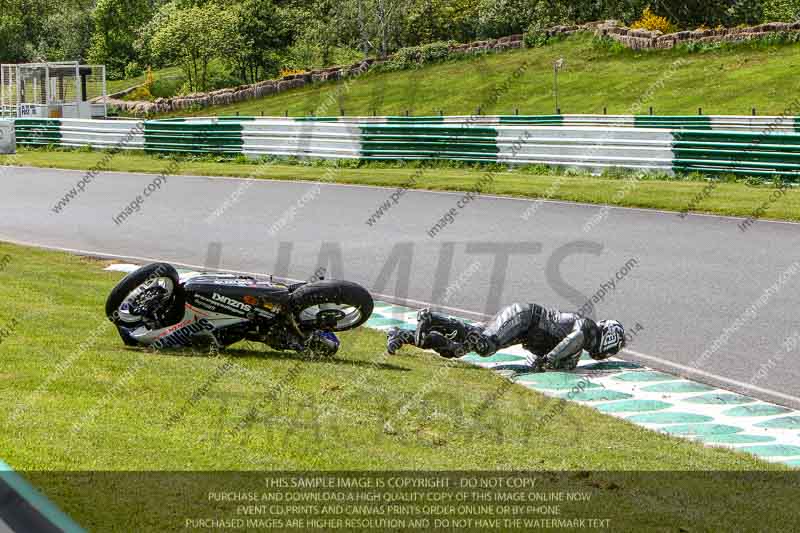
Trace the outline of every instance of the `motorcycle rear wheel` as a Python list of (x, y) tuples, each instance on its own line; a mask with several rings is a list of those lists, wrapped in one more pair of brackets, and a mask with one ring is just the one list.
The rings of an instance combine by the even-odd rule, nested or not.
[(309, 331), (319, 329), (329, 331), (344, 331), (356, 328), (368, 320), (373, 310), (374, 304), (372, 297), (368, 291), (356, 283), (338, 280), (323, 280), (305, 285), (292, 292), (291, 299), (294, 316), (301, 329)]

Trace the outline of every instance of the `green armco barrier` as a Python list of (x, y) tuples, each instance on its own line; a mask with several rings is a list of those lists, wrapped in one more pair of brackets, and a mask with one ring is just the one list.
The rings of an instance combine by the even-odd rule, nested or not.
[(389, 116), (385, 117), (387, 123), (440, 123), (444, 122), (444, 117), (439, 115), (432, 116)]
[(148, 151), (165, 152), (213, 153), (224, 152), (241, 153), (243, 143), (241, 134), (243, 127), (239, 122), (224, 120), (222, 122), (210, 123), (174, 122), (146, 121), (144, 127), (144, 150)]
[(496, 144), (497, 132), (495, 128), (466, 125), (430, 125), (366, 124), (361, 126), (361, 156), (370, 158), (441, 159), (488, 161), (496, 160), (496, 156), (499, 150)]
[(337, 117), (318, 117), (311, 116), (307, 117), (296, 117), (291, 120), (302, 122), (336, 122), (340, 119)]
[(61, 121), (58, 119), (17, 119), (15, 122), (15, 129), (16, 141), (18, 145), (48, 145), (59, 144), (62, 138), (61, 131)]
[(800, 178), (800, 135), (791, 133), (782, 133), (760, 131), (754, 132), (710, 131), (706, 132), (690, 131), (677, 131), (673, 133), (674, 140), (673, 147), (674, 160), (673, 167), (676, 172), (691, 172), (745, 174), (757, 176), (771, 176), (785, 178)]
[(730, 131), (676, 131), (673, 135), (676, 141), (691, 141), (732, 142), (759, 143), (768, 142), (768, 144), (779, 144), (800, 145), (800, 134), (765, 131), (750, 132)]
[(800, 181), (800, 118), (791, 116), (761, 117), (749, 116), (555, 115), (455, 116), (399, 117), (224, 117), (145, 120), (141, 131), (138, 122), (122, 120), (20, 119), (14, 121), (18, 145), (134, 149), (154, 152), (242, 154), (252, 158), (268, 156), (311, 158), (381, 160), (445, 160), (529, 165), (537, 164), (600, 170), (613, 167), (636, 169), (647, 172), (729, 174)]
[(363, 135), (394, 135), (452, 137), (496, 137), (497, 133), (496, 129), (492, 127), (465, 125), (458, 124), (424, 125), (378, 124), (362, 124), (360, 127)]
[(564, 123), (564, 115), (511, 115), (509, 116), (502, 116), (498, 117), (501, 124), (543, 124), (560, 125)]
[(668, 116), (646, 115), (634, 115), (634, 126), (638, 128), (654, 128), (677, 129), (712, 130), (711, 118), (708, 116), (697, 115), (691, 116)]

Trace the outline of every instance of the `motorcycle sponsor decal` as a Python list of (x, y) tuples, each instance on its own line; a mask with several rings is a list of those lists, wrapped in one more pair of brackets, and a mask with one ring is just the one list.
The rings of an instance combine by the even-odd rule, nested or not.
[(265, 318), (270, 319), (275, 317), (276, 315), (275, 314), (265, 310), (259, 308), (255, 308), (253, 311), (254, 313), (263, 318)]
[(251, 311), (253, 307), (237, 300), (213, 292), (211, 299), (199, 294), (193, 294), (193, 300), (195, 304), (209, 310), (216, 312), (224, 312), (240, 316)]
[(194, 305), (208, 311), (216, 311), (217, 307), (214, 303), (200, 296), (195, 295), (193, 299), (194, 299)]
[(258, 303), (258, 299), (252, 296), (248, 295), (247, 295), (243, 297), (243, 301), (247, 304), (253, 305), (257, 305)]
[(212, 296), (213, 301), (224, 305), (244, 312), (248, 312), (252, 310), (252, 306), (240, 301), (217, 293), (213, 293)]
[(215, 328), (211, 322), (204, 317), (194, 322), (181, 326), (157, 340), (152, 346), (158, 349), (176, 346), (185, 346), (191, 344), (191, 340), (192, 336), (204, 331), (213, 332)]
[(215, 278), (212, 283), (216, 285), (235, 286), (256, 286), (256, 281), (252, 279), (246, 278), (225, 279)]

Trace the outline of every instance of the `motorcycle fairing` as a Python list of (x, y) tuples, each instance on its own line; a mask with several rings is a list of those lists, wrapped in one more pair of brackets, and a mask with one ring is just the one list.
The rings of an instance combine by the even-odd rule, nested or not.
[(221, 332), (233, 326), (245, 324), (249, 321), (244, 318), (239, 318), (220, 313), (209, 312), (198, 309), (187, 303), (182, 320), (176, 324), (164, 328), (150, 329), (145, 325), (134, 329), (122, 328), (128, 338), (141, 345), (152, 346), (159, 348), (191, 346), (203, 337), (207, 338), (205, 344), (212, 343), (221, 344)]
[(240, 317), (249, 317), (255, 315), (267, 319), (273, 318), (289, 300), (289, 290), (285, 285), (255, 278), (230, 275), (202, 275), (191, 278), (184, 285), (187, 302), (202, 310)]

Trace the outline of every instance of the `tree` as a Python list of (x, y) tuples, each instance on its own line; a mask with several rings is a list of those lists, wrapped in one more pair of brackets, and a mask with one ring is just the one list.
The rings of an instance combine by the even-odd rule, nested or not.
[(98, 0), (92, 15), (92, 20), (94, 28), (91, 38), (91, 43), (88, 53), (88, 57), (91, 62), (105, 64), (110, 78), (120, 78), (124, 76), (125, 68), (130, 62), (141, 60), (140, 51), (137, 46), (137, 38), (140, 30), (152, 17), (156, 8), (161, 3), (154, 0)]
[(792, 22), (800, 20), (800, 0), (766, 0), (764, 3), (764, 21), (775, 21)]
[(222, 58), (231, 41), (240, 38), (234, 32), (237, 20), (234, 11), (224, 9), (214, 2), (187, 7), (181, 7), (175, 3), (165, 5), (149, 44), (153, 55), (165, 62), (176, 62), (181, 66), (187, 77), (190, 89), (194, 91), (206, 91), (208, 86), (209, 63), (216, 58)]
[(84, 61), (87, 57), (93, 27), (92, 10), (94, 6), (94, 0), (66, 0), (54, 4), (42, 23), (42, 42), (45, 49), (44, 54), (48, 60), (63, 61)]
[(479, 0), (415, 0), (410, 3), (403, 16), (403, 46), (414, 46), (431, 42), (453, 40), (461, 42), (467, 42), (475, 39), (479, 34), (479, 18), (480, 8), (483, 2)]
[(19, 62), (27, 59), (27, 42), (24, 37), (25, 29), (25, 25), (22, 13), (19, 4), (13, 4), (0, 11), (0, 62)]
[(295, 39), (290, 21), (291, 15), (286, 9), (276, 5), (272, 0), (244, 0), (231, 7), (234, 17), (234, 27), (228, 32), (230, 36), (226, 43), (226, 59), (243, 81), (254, 82), (265, 77), (276, 75), (281, 65), (280, 58)]

